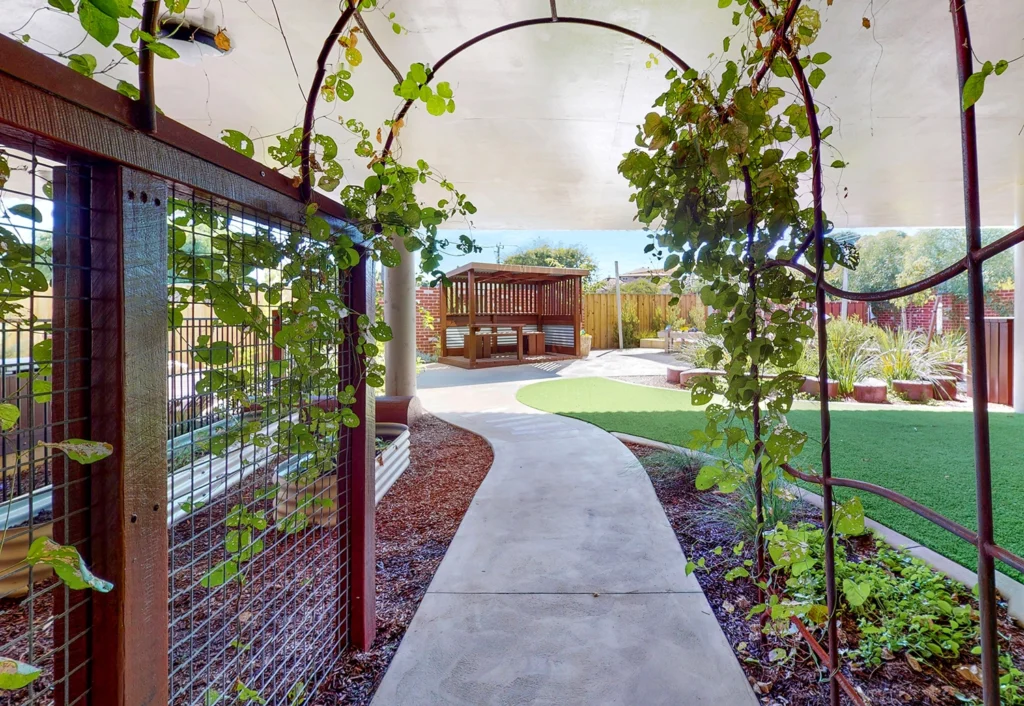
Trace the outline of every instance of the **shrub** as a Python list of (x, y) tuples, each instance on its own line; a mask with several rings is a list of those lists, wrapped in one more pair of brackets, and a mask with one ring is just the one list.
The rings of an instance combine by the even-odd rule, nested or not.
[(931, 380), (943, 374), (942, 361), (935, 351), (928, 348), (926, 336), (922, 332), (903, 329), (892, 331), (879, 328), (878, 346), (874, 366), (876, 374), (890, 384), (895, 380)]
[[(724, 349), (723, 337), (701, 334), (697, 341), (684, 343), (680, 352), (679, 359), (695, 367), (724, 370), (730, 360), (729, 352)], [(724, 353), (723, 359), (716, 364), (707, 358), (707, 353), (713, 346), (722, 349)]]
[(689, 325), (702, 332), (705, 331), (707, 315), (706, 309), (702, 304), (697, 304), (692, 307), (687, 314), (686, 318)]
[[(623, 348), (635, 348), (639, 346), (640, 334), (640, 322), (636, 307), (633, 303), (624, 303), (622, 309), (622, 326)], [(618, 326), (614, 328), (616, 342), (618, 345)]]
[(941, 362), (946, 363), (962, 364), (966, 361), (967, 349), (967, 340), (966, 333), (962, 331), (954, 331), (944, 334), (939, 334), (934, 337), (929, 350), (933, 352)]
[[(835, 319), (827, 323), (829, 377), (839, 383), (840, 395), (852, 395), (854, 384), (873, 375), (876, 368), (877, 341), (883, 332), (879, 327), (865, 324), (856, 319), (842, 320)], [(812, 340), (805, 348), (797, 367), (799, 373), (815, 377), (818, 373), (818, 358), (816, 340)]]

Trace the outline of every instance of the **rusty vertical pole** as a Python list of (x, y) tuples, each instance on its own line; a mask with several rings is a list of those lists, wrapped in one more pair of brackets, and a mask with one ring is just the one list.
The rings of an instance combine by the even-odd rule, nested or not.
[[(154, 62), (154, 56), (149, 47), (149, 41), (140, 36), (138, 49), (139, 57), (139, 66), (138, 71), (140, 96), (137, 106), (137, 126), (141, 131), (151, 133), (156, 131), (156, 108)], [(160, 5), (159, 0), (145, 0), (141, 27), (151, 38), (155, 38), (157, 30), (158, 16)]]
[[(755, 574), (758, 584), (765, 580), (766, 562), (764, 544), (764, 523), (763, 478), (760, 408), (761, 393), (758, 363), (751, 362), (750, 376), (756, 386), (752, 401), (752, 420), (755, 460), (754, 487), (757, 529), (755, 539), (756, 545), (756, 555)], [(749, 168), (745, 165), (743, 169), (745, 201), (749, 210), (747, 225), (747, 241), (746, 252), (748, 275), (748, 296), (751, 302), (749, 339), (752, 344), (758, 335), (757, 310), (757, 265), (754, 254), (756, 223), (757, 219), (754, 205), (752, 181)], [(759, 603), (766, 603), (764, 591), (759, 584), (758, 589)], [(765, 612), (762, 616), (762, 626), (768, 616)], [(763, 645), (765, 637), (762, 633), (761, 640)]]
[(988, 377), (984, 314), (985, 308), (982, 264), (972, 257), (981, 247), (980, 195), (975, 107), (962, 108), (963, 89), (973, 72), (972, 50), (965, 0), (950, 0), (950, 10), (952, 15), (959, 84), (958, 101), (960, 105), (966, 233), (970, 354), (973, 374), (973, 409), (978, 535), (978, 596), (980, 616), (983, 698), (986, 706), (997, 706), (1000, 702), (999, 685), (995, 574), (994, 560), (989, 548), (994, 542), (990, 445), (988, 413)]

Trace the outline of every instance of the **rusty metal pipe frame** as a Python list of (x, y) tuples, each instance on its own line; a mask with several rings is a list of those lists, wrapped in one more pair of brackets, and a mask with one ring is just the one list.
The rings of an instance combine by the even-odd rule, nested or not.
[[(784, 33), (776, 33), (774, 41), (786, 55), (794, 72), (794, 77), (800, 90), (808, 122), (811, 145), (810, 154), (812, 162), (813, 242), (818, 255), (814, 273), (817, 333), (819, 354), (819, 400), (822, 447), (821, 452), (822, 478), (831, 479), (831, 424), (828, 391), (827, 338), (825, 307), (825, 291), (822, 286), (825, 281), (824, 258), (820, 256), (824, 249), (824, 222), (822, 202), (823, 184), (821, 160), (821, 137), (812, 91), (799, 60)], [(840, 706), (839, 658), (837, 614), (837, 594), (834, 557), (833, 496), (831, 486), (826, 482), (822, 487), (823, 499), (823, 528), (825, 548), (826, 600), (828, 612), (826, 623), (827, 639), (826, 661), (828, 668), (830, 706)], [(764, 17), (770, 17), (761, 0), (751, 0), (752, 6)], [(787, 18), (793, 13), (800, 0), (793, 0), (787, 9)]]
[(325, 40), (317, 60), (317, 68), (307, 97), (304, 115), (302, 136), (300, 148), (300, 197), (305, 201), (309, 201), (312, 197), (312, 192), (310, 156), (312, 133), (316, 103), (326, 72), (326, 65), (334, 45), (338, 40), (352, 17), (357, 11), (355, 7), (349, 4), (342, 13)]
[[(999, 706), (1000, 700), (995, 575), (994, 559), (988, 548), (994, 544), (994, 523), (992, 497), (990, 434), (988, 412), (987, 362), (984, 324), (985, 301), (982, 266), (973, 256), (981, 247), (981, 227), (980, 190), (975, 107), (960, 110), (965, 205), (966, 241), (970, 351), (974, 381), (984, 381), (973, 386), (973, 410), (978, 536), (976, 545), (978, 552), (978, 594), (980, 617), (983, 699), (986, 706)], [(959, 85), (957, 100), (959, 105), (966, 81), (973, 75), (973, 60), (966, 6), (967, 0), (950, 0), (949, 6), (952, 17)]]
[[(154, 56), (146, 40), (140, 36), (138, 49), (139, 55), (138, 77), (140, 97), (137, 111), (138, 115), (138, 129), (147, 133), (152, 133), (156, 131), (156, 108), (154, 62)], [(146, 0), (143, 9), (142, 27), (143, 31), (152, 37), (156, 36), (159, 7), (159, 0)]]
[[(827, 331), (825, 307), (825, 291), (821, 285), (825, 282), (824, 258), (820, 255), (824, 252), (824, 229), (822, 199), (823, 185), (822, 176), (820, 131), (812, 91), (795, 52), (789, 51), (789, 59), (803, 97), (810, 132), (812, 168), (812, 190), (814, 221), (813, 229), (816, 257), (815, 280), (816, 318), (819, 355), (819, 396), (821, 437), (822, 441), (821, 458), (822, 474), (824, 478), (831, 478), (831, 422), (828, 391)], [(823, 485), (823, 521), (826, 582), (828, 662), (831, 706), (839, 706), (840, 698), (838, 686), (839, 664), (838, 626), (836, 616), (838, 606), (834, 556), (833, 497), (831, 486)]]
[[(1024, 242), (1024, 227), (1020, 227), (989, 244), (978, 248), (963, 258), (932, 275), (906, 286), (878, 292), (852, 292), (824, 282), (822, 286), (828, 294), (851, 301), (864, 301), (869, 302), (886, 301), (923, 292), (968, 271), (968, 263), (975, 263), (979, 265), (1014, 246)], [(802, 252), (793, 258), (786, 260), (770, 260), (763, 265), (762, 269), (769, 269), (777, 267), (786, 267), (802, 273), (812, 280), (815, 274), (811, 269), (797, 262)]]
[[(632, 38), (661, 52), (684, 72), (692, 68), (682, 58), (658, 42), (633, 30), (611, 23), (586, 18), (558, 16), (552, 2), (553, 15), (549, 17), (529, 19), (506, 24), (484, 32), (464, 42), (446, 54), (433, 65), (428, 73), (427, 83), (431, 82), (439, 70), (452, 59), (477, 44), (491, 37), (525, 27), (556, 24), (570, 24), (590, 26), (616, 32)], [(404, 118), (416, 100), (406, 100), (395, 117), (396, 121)], [(393, 127), (388, 135), (383, 151), (386, 156), (391, 152), (395, 136)]]
[[(924, 291), (967, 271), (969, 280), (973, 369), (983, 380), (986, 367), (983, 331), (984, 296), (981, 267), (984, 261), (1024, 240), (1024, 229), (1017, 230), (983, 248), (980, 242), (980, 211), (975, 118), (973, 108), (962, 112), (962, 146), (964, 155), (965, 207), (968, 234), (965, 258), (918, 283), (884, 292), (854, 293), (831, 286), (824, 280), (824, 260), (819, 255), (813, 271), (797, 262), (813, 242), (819, 254), (824, 248), (824, 224), (822, 202), (821, 141), (812, 92), (796, 54), (785, 38), (785, 28), (793, 18), (801, 0), (792, 1), (770, 49), (772, 55), (781, 49), (786, 52), (802, 95), (810, 129), (814, 226), (791, 260), (768, 262), (765, 267), (787, 266), (815, 280), (819, 357), (819, 384), (822, 443), (822, 476), (815, 476), (785, 469), (796, 477), (822, 485), (825, 547), (828, 650), (823, 649), (801, 624), (797, 629), (829, 667), (830, 704), (839, 706), (839, 687), (858, 703), (862, 700), (838, 668), (838, 645), (835, 615), (837, 601), (832, 523), (833, 485), (880, 494), (978, 546), (984, 693), (985, 706), (998, 706), (998, 649), (995, 618), (994, 556), (1017, 569), (1024, 568), (1024, 561), (994, 543), (993, 532), (990, 446), (986, 389), (974, 390), (975, 455), (979, 532), (973, 532), (901, 494), (873, 484), (831, 476), (830, 414), (827, 392), (827, 334), (824, 310), (826, 292), (854, 301), (881, 301)], [(558, 23), (588, 25), (615, 31), (658, 49), (684, 71), (690, 68), (681, 58), (646, 36), (614, 24), (582, 18), (558, 17), (553, 0), (551, 16), (507, 24), (476, 36), (444, 55), (428, 73), (428, 84), (445, 63), (486, 38), (528, 26)], [(328, 53), (355, 10), (348, 6), (324, 45), (308, 102), (304, 126), (301, 173), (304, 191), (311, 192), (309, 158), (313, 108), (322, 82)], [(961, 89), (973, 71), (965, 0), (950, 0), (957, 50), (957, 63)], [(415, 101), (409, 100), (400, 108), (395, 120), (404, 118)], [(750, 0), (761, 16), (769, 16), (761, 0)], [(395, 139), (390, 130), (383, 152), (388, 155)], [(767, 60), (754, 79), (763, 78), (771, 66)]]
[[(765, 581), (766, 561), (764, 542), (763, 468), (762, 459), (760, 405), (761, 401), (759, 367), (755, 361), (750, 364), (750, 378), (754, 380), (756, 385), (752, 400), (752, 420), (755, 458), (754, 475), (754, 483), (756, 523), (755, 548), (756, 553), (755, 576), (758, 583), (758, 603), (764, 603), (764, 592), (760, 584)], [(754, 253), (757, 217), (755, 207), (752, 182), (749, 167), (745, 165), (742, 168), (745, 201), (749, 210), (747, 226), (746, 256), (748, 263), (748, 289), (752, 302), (751, 320), (749, 334), (749, 340), (753, 343), (758, 333), (757, 289), (757, 271)], [(762, 631), (762, 645), (765, 638)], [(762, 617), (762, 628), (765, 621)]]

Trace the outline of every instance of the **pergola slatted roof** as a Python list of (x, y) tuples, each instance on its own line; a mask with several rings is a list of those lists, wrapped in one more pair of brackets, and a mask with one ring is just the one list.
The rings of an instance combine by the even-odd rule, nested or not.
[(470, 262), (449, 272), (446, 276), (452, 280), (466, 280), (472, 270), (475, 281), (533, 283), (558, 280), (573, 277), (585, 277), (590, 274), (590, 270), (566, 268)]

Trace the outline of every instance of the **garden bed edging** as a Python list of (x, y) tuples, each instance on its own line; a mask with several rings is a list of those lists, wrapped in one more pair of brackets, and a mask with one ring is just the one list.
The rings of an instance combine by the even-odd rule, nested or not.
[[(904, 549), (913, 556), (922, 560), (934, 570), (960, 583), (973, 590), (977, 583), (977, 575), (969, 569), (878, 522), (865, 516), (865, 527), (876, 532), (887, 544), (896, 549)], [(1024, 585), (1004, 573), (996, 571), (996, 588), (1006, 601), (1008, 614), (1019, 624), (1024, 625)], [(619, 432), (610, 432), (613, 436), (621, 441), (677, 453), (701, 464), (713, 463), (719, 459), (711, 454)], [(790, 482), (789, 487), (798, 498), (821, 509), (823, 505), (822, 496)]]

